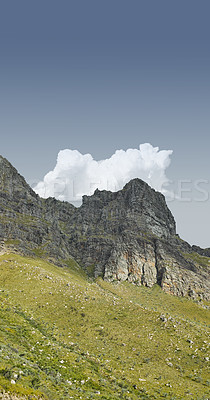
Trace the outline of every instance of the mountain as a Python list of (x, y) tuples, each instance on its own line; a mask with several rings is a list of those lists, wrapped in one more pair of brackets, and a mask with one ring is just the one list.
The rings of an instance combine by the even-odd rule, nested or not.
[(83, 201), (81, 207), (77, 208), (67, 202), (61, 202), (53, 198), (42, 199), (35, 193), (12, 165), (4, 158), (0, 156), (0, 229), (1, 251), (8, 249), (30, 256), (36, 255), (48, 259), (61, 266), (68, 265), (69, 262), (76, 261), (86, 272), (89, 276), (100, 277), (108, 281), (127, 281), (140, 285), (151, 287), (157, 283), (164, 291), (175, 295), (192, 297), (205, 300), (210, 298), (210, 285), (209, 281), (210, 265), (210, 250), (192, 246), (180, 239), (176, 232), (176, 227), (174, 218), (166, 204), (164, 196), (139, 179), (132, 180), (121, 190), (117, 192), (102, 191), (96, 190), (92, 196), (83, 196)]
[(69, 399), (138, 400), (184, 400), (209, 400), (209, 307), (208, 298), (209, 250), (190, 245), (180, 239), (176, 232), (175, 221), (167, 207), (163, 196), (138, 179), (131, 181), (119, 192), (96, 191), (93, 196), (84, 196), (82, 207), (76, 208), (69, 203), (39, 198), (8, 161), (0, 156), (0, 400), (65, 400)]

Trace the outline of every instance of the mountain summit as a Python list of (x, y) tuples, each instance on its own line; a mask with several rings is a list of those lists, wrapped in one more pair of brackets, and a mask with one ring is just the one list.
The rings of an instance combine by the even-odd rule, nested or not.
[(34, 255), (46, 258), (53, 261), (62, 266), (68, 264), (69, 260), (74, 259), (89, 275), (111, 281), (117, 280), (122, 281), (127, 280), (136, 284), (150, 287), (156, 284), (160, 285), (164, 291), (177, 295), (208, 299), (210, 297), (209, 286), (210, 259), (208, 249), (204, 250), (196, 246), (192, 247), (176, 235), (176, 226), (174, 218), (166, 204), (164, 196), (139, 179), (133, 179), (121, 190), (117, 192), (102, 191), (96, 190), (92, 196), (83, 196), (82, 205), (78, 208), (66, 202), (61, 202), (53, 198), (42, 199), (35, 193), (12, 165), (4, 158), (0, 156), (0, 238), (2, 251), (12, 250), (28, 255)]

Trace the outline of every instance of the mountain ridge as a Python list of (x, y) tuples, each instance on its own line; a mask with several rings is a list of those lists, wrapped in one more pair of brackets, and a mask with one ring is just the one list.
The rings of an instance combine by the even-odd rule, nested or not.
[(82, 205), (78, 208), (67, 202), (62, 202), (53, 198), (42, 199), (32, 190), (25, 180), (9, 162), (1, 156), (0, 161), (0, 231), (1, 249), (8, 248), (26, 255), (36, 255), (46, 258), (60, 265), (66, 265), (69, 259), (73, 259), (91, 276), (96, 277), (100, 276), (109, 281), (127, 281), (150, 287), (157, 284), (165, 291), (177, 295), (203, 299), (209, 299), (210, 295), (209, 286), (209, 261), (210, 251), (196, 246), (191, 246), (176, 235), (176, 224), (173, 216), (166, 204), (164, 196), (150, 187), (147, 183), (137, 178), (126, 184), (122, 190), (115, 192), (102, 191), (96, 190), (92, 196), (83, 196)]

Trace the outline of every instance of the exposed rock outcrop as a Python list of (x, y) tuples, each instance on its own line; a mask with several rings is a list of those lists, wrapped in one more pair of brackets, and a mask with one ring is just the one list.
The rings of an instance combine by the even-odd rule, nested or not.
[(39, 198), (11, 164), (4, 158), (0, 156), (0, 239), (3, 248), (7, 247), (31, 255), (37, 255), (55, 260), (61, 265), (70, 258), (74, 258), (88, 273), (111, 281), (116, 280), (125, 280), (150, 287), (157, 283), (166, 291), (176, 295), (206, 298), (210, 297), (209, 277), (210, 255), (209, 249), (203, 250), (196, 246), (192, 247), (177, 236), (174, 218), (166, 204), (164, 196), (139, 179), (132, 180), (121, 190), (116, 193), (96, 190), (92, 196), (84, 196), (82, 206), (77, 208), (66, 202), (61, 202), (52, 198), (44, 199)]

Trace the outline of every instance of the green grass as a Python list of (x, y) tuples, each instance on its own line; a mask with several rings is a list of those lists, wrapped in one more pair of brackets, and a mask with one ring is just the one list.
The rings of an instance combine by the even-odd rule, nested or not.
[(210, 258), (205, 256), (202, 256), (195, 252), (191, 252), (193, 253), (184, 253), (185, 258), (191, 260), (196, 263), (200, 266), (205, 267), (209, 269), (210, 262)]
[(0, 259), (0, 304), (0, 390), (24, 395), (29, 399), (41, 398), (50, 400), (73, 399), (100, 399), (108, 400), (123, 399), (132, 400), (143, 399), (147, 400), (162, 399), (178, 400), (189, 399), (194, 400), (209, 399), (210, 383), (208, 365), (209, 333), (209, 311), (206, 304), (168, 295), (157, 286), (150, 289), (133, 285), (125, 282), (112, 284), (99, 279), (95, 282), (88, 280), (83, 272), (73, 260), (65, 260), (66, 267), (57, 267), (43, 260), (18, 256), (17, 254), (4, 254)]
[(12, 245), (16, 246), (20, 244), (20, 240), (16, 239), (8, 239), (4, 241), (4, 244), (7, 246)]

